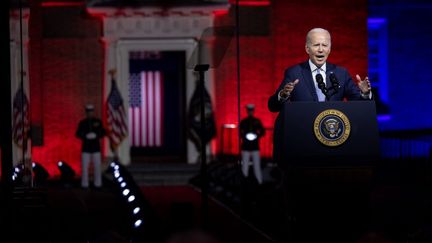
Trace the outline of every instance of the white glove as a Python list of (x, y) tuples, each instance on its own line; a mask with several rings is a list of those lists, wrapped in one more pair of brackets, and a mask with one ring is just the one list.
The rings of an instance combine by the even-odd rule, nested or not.
[(91, 132), (89, 133), (87, 133), (86, 136), (87, 139), (95, 139), (97, 137), (96, 134), (97, 133)]
[(250, 132), (251, 133), (247, 133), (245, 137), (246, 137), (247, 140), (252, 141), (256, 139), (257, 139), (258, 135), (257, 137), (257, 134)]

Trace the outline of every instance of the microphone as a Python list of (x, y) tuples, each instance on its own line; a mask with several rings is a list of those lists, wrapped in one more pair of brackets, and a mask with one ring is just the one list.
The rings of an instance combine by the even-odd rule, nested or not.
[(330, 72), (329, 77), (330, 80), (333, 88), (334, 89), (336, 90), (340, 88), (339, 82), (336, 76), (333, 72)]
[(318, 87), (322, 92), (326, 97), (328, 91), (325, 84), (323, 80), (323, 76), (321, 74), (317, 74), (316, 76), (316, 80), (318, 84)]

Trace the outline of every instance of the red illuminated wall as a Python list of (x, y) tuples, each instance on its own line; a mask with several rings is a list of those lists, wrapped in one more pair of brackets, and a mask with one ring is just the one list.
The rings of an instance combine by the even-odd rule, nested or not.
[[(261, 118), (266, 127), (272, 127), (276, 114), (269, 112), (267, 108), (267, 100), (282, 80), (284, 71), (287, 67), (307, 60), (307, 55), (304, 48), (305, 44), (305, 35), (312, 27), (320, 27), (328, 29), (332, 35), (332, 52), (328, 60), (333, 63), (345, 66), (353, 76), (357, 73), (365, 77), (367, 70), (367, 0), (361, 0), (345, 1), (341, 0), (319, 1), (305, 0), (275, 0), (267, 7), (260, 4), (253, 6), (243, 4), (240, 8), (268, 8), (270, 14), (268, 19), (270, 27), (268, 36), (243, 34), (240, 39), (241, 87), (240, 91), (241, 97), (241, 117), (246, 116), (244, 106), (248, 103), (254, 103), (256, 107), (256, 116)], [(228, 52), (221, 68), (217, 70), (216, 81), (216, 100), (217, 106), (216, 115), (219, 131), (223, 123), (237, 124), (237, 86), (235, 64), (235, 48), (231, 48)], [(263, 21), (265, 13), (261, 16), (247, 16), (240, 14), (240, 25), (244, 27), (244, 22), (250, 22), (257, 18)], [(234, 147), (236, 142), (232, 143)]]
[(84, 115), (84, 105), (91, 102), (95, 105), (97, 114), (101, 114), (102, 100), (102, 87), (103, 47), (99, 40), (100, 36), (100, 23), (96, 20), (83, 17), (84, 6), (41, 6), (35, 5), (31, 7), (30, 58), (31, 94), (31, 110), (32, 124), (43, 127), (43, 146), (33, 146), (32, 153), (32, 159), (42, 164), (51, 175), (58, 175), (57, 162), (63, 160), (72, 166), (80, 174), (80, 141), (74, 136), (79, 121)]
[[(43, 128), (43, 145), (32, 149), (33, 159), (46, 167), (51, 175), (58, 174), (55, 163), (59, 160), (64, 160), (72, 165), (75, 170), (80, 171), (80, 142), (74, 135), (78, 121), (83, 117), (83, 105), (90, 102), (96, 105), (96, 110), (99, 115), (102, 107), (103, 45), (99, 41), (101, 34), (101, 21), (85, 16), (84, 6), (66, 6), (58, 5), (41, 7), (35, 0), (31, 2), (30, 37), (30, 48), (31, 114), (32, 124)], [(267, 100), (281, 81), (284, 69), (299, 62), (307, 60), (307, 56), (304, 50), (305, 36), (308, 30), (314, 27), (322, 27), (330, 30), (332, 37), (332, 53), (328, 61), (347, 67), (353, 75), (358, 73), (364, 76), (367, 70), (367, 0), (331, 0), (327, 1), (297, 0), (275, 0), (273, 1), (242, 1), (240, 21), (241, 31), (240, 45), (241, 61), (241, 116), (245, 117), (244, 106), (248, 103), (254, 103), (256, 107), (256, 116), (261, 118), (266, 127), (272, 127), (276, 115), (267, 111)], [(215, 72), (215, 108), (218, 131), (216, 150), (220, 152), (221, 124), (237, 124), (237, 79), (235, 39), (220, 66)], [(218, 24), (233, 22), (234, 10), (233, 6), (228, 14), (218, 13)], [(267, 134), (269, 142), (273, 134)], [(231, 146), (236, 147), (234, 137)]]

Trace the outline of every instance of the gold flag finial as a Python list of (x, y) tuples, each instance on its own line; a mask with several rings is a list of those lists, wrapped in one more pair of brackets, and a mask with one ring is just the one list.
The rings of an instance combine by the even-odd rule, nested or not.
[(116, 69), (114, 68), (111, 69), (107, 72), (110, 74), (111, 78), (114, 78), (116, 74)]

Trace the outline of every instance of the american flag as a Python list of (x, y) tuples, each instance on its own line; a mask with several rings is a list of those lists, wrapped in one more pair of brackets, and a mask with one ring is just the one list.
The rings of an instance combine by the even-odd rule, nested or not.
[(129, 119), (129, 134), (130, 144), (134, 147), (161, 147), (163, 143), (163, 79), (161, 71), (142, 71), (139, 73), (133, 73), (130, 77), (130, 96)]
[(122, 97), (113, 78), (111, 84), (111, 90), (108, 97), (107, 102), (107, 112), (108, 130), (108, 134), (111, 146), (114, 150), (122, 141), (127, 135), (127, 124), (125, 120), (126, 116)]
[(12, 134), (14, 142), (20, 147), (23, 147), (24, 143), (28, 138), (30, 129), (29, 114), (29, 103), (26, 95), (22, 86), (22, 84), (17, 91), (14, 98), (13, 103), (13, 127)]

